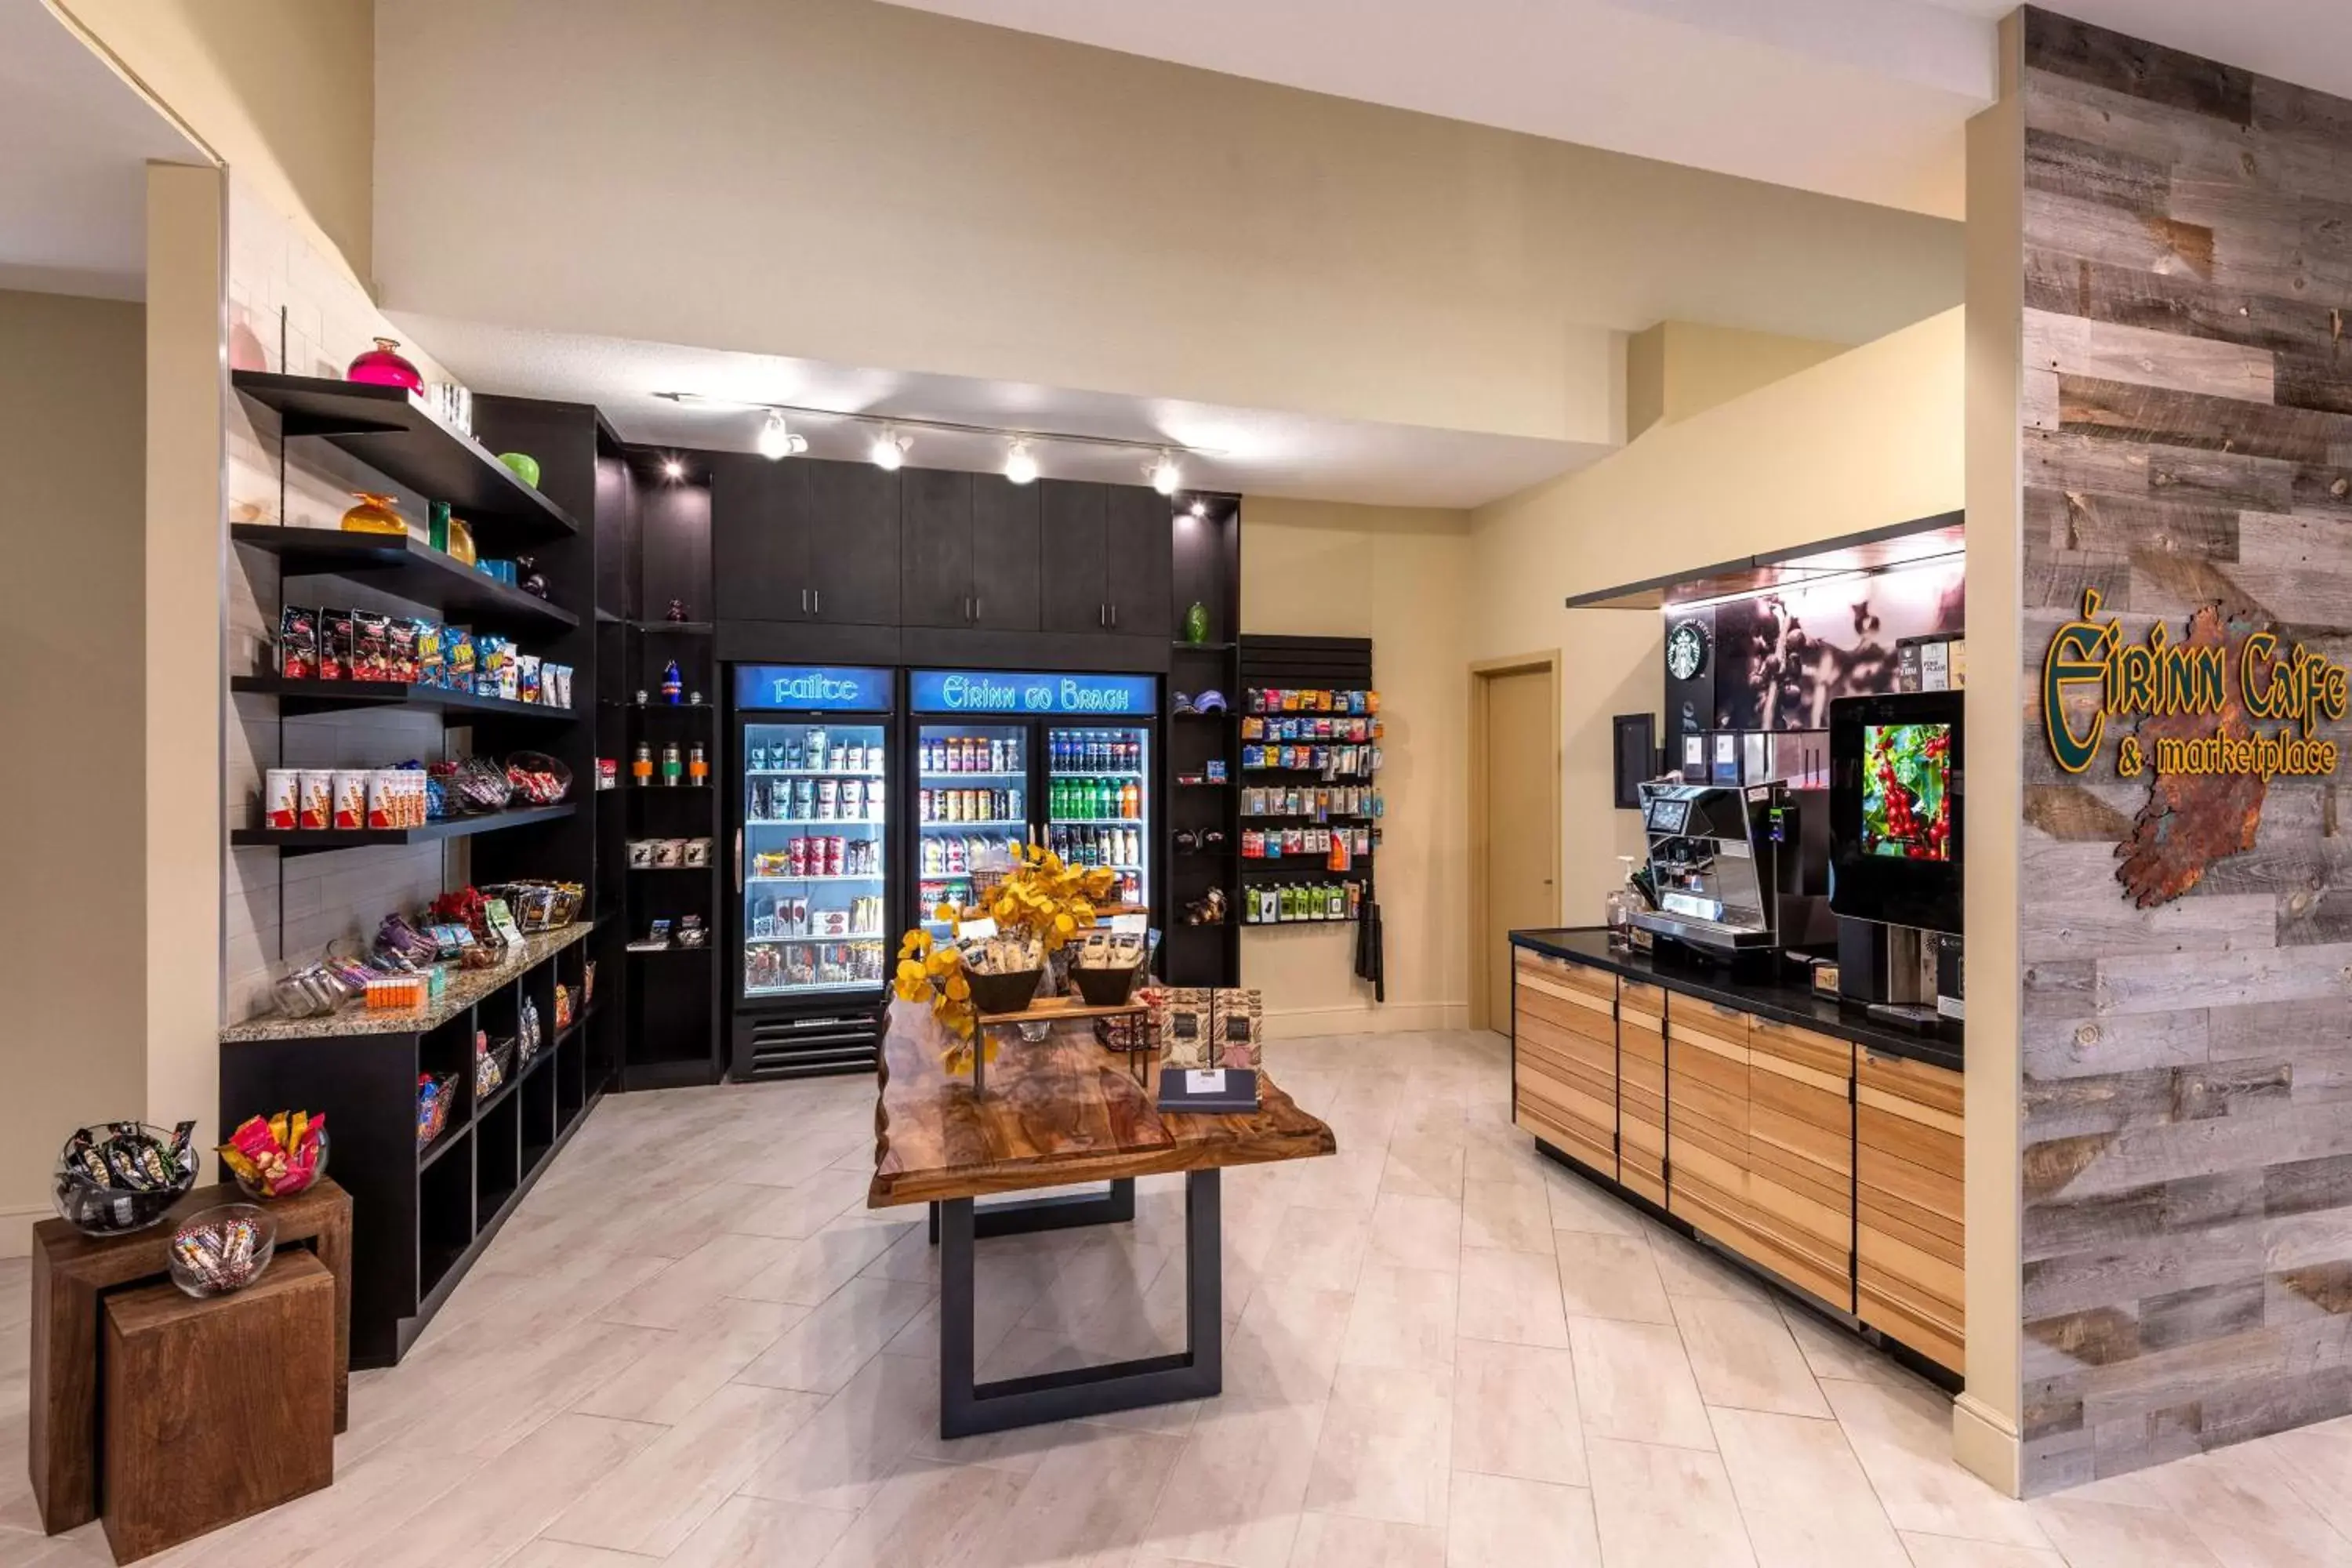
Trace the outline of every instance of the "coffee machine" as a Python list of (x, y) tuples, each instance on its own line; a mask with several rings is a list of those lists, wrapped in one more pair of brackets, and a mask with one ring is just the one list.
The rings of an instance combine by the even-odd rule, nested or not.
[(1834, 942), (1836, 922), (1827, 908), (1828, 822), (1826, 791), (1793, 789), (1783, 782), (1725, 784), (1664, 782), (1642, 784), (1640, 793), (1655, 908), (1633, 913), (1637, 944), (1664, 942), (1711, 962), (1750, 967), (1769, 964), (1772, 952)]

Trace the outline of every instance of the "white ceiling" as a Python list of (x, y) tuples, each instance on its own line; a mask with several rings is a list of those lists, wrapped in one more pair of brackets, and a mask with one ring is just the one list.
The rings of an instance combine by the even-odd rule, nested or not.
[[(901, 416), (1202, 448), (1182, 461), (1187, 488), (1402, 506), (1470, 508), (1604, 457), (1609, 446), (1397, 426), (1167, 399), (1139, 398), (954, 376), (853, 369), (807, 360), (512, 329), (394, 310), (394, 321), (465, 383), (508, 395), (594, 402), (625, 441), (658, 447), (751, 452), (764, 418), (758, 410), (718, 402), (675, 403), (655, 395), (666, 391), (848, 411), (877, 409)], [(1147, 453), (1040, 441), (1032, 447), (1046, 477), (1140, 483)], [(1001, 469), (1008, 444), (997, 437), (910, 429), (907, 461), (918, 467), (980, 471)], [(789, 421), (817, 458), (863, 458), (877, 431), (864, 421), (793, 415)]]
[[(1132, 4), (1132, 0), (891, 0), (905, 6), (1232, 74), (1948, 217), (1963, 216), (1963, 123), (1996, 92), (1994, 25), (2016, 0), (1188, 0), (1182, 5)], [(2060, 0), (2054, 8), (2083, 20), (2338, 94), (2352, 95), (2352, 5), (2343, 0)]]
[(39, 0), (0, 0), (0, 288), (129, 299), (143, 295), (145, 164), (148, 161), (207, 162), (203, 153), (100, 58)]

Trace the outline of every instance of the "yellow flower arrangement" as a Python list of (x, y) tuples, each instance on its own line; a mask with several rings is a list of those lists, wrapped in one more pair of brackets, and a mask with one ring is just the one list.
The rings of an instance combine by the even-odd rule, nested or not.
[[(1106, 868), (1074, 868), (1044, 847), (1027, 844), (1016, 849), (1016, 866), (975, 905), (961, 909), (943, 901), (933, 913), (961, 938), (964, 921), (992, 918), (1000, 932), (1029, 934), (1049, 956), (1097, 923), (1096, 905), (1116, 887), (1116, 873)], [(976, 1016), (961, 951), (954, 941), (940, 942), (918, 926), (903, 936), (894, 984), (895, 994), (908, 1003), (929, 1003), (935, 1017), (957, 1039), (945, 1057), (950, 1072), (969, 1071), (974, 1049)], [(982, 1041), (987, 1061), (995, 1060), (994, 1043)]]

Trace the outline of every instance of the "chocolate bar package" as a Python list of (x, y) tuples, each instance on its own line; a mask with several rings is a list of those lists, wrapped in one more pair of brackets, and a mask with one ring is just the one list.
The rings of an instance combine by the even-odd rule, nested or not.
[(393, 679), (389, 634), (389, 617), (382, 613), (353, 611), (352, 615), (352, 679), (367, 681), (385, 681)]
[(352, 678), (354, 636), (352, 612), (347, 609), (327, 608), (319, 613), (320, 648), (318, 675), (324, 679), (347, 679)]
[(389, 617), (386, 624), (386, 637), (388, 678), (396, 682), (414, 684), (417, 679), (418, 664), (415, 622), (406, 617)]
[(1157, 1009), (1162, 1071), (1237, 1069), (1258, 1070), (1262, 1061), (1263, 1020), (1260, 993), (1255, 988), (1175, 987), (1168, 990)]
[(282, 607), (277, 647), (278, 674), (289, 679), (319, 679), (320, 637), (318, 611), (289, 605)]

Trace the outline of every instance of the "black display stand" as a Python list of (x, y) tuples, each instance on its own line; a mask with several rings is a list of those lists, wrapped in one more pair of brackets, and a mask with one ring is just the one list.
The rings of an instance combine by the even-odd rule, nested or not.
[[(1360, 930), (1354, 970), (1359, 978), (1381, 984), (1381, 959), (1373, 869), (1381, 836), (1381, 820), (1370, 814), (1331, 815), (1327, 817), (1274, 815), (1241, 817), (1243, 828), (1269, 830), (1313, 825), (1370, 829), (1372, 849), (1355, 857), (1349, 870), (1331, 871), (1318, 857), (1244, 858), (1240, 862), (1244, 899), (1263, 883), (1288, 883), (1319, 887), (1353, 880), (1362, 885), (1358, 915), (1339, 921), (1328, 917), (1282, 922), (1256, 922), (1245, 908), (1239, 913), (1245, 924), (1313, 925), (1352, 924)], [(1240, 674), (1244, 695), (1253, 689), (1375, 689), (1370, 638), (1249, 636), (1241, 640)], [(1238, 773), (1241, 787), (1311, 787), (1326, 782), (1316, 770), (1260, 767)], [(1376, 773), (1328, 782), (1379, 787)]]
[[(1240, 643), (1235, 639), (1240, 612), (1241, 500), (1237, 496), (1180, 496), (1174, 518), (1173, 611), (1181, 638), (1172, 647), (1170, 665), (1166, 831), (1161, 861), (1169, 868), (1160, 973), (1170, 984), (1194, 986), (1232, 986), (1239, 984), (1240, 844), (1239, 792)], [(1225, 918), (1216, 924), (1192, 924), (1187, 913), (1214, 889), (1223, 893)], [(1212, 690), (1225, 698), (1224, 711), (1206, 714), (1178, 711), (1177, 693), (1194, 698)], [(1207, 637), (1198, 644), (1181, 639), (1186, 612), (1197, 601), (1208, 610)], [(1223, 765), (1224, 782), (1207, 780), (1212, 762)]]

